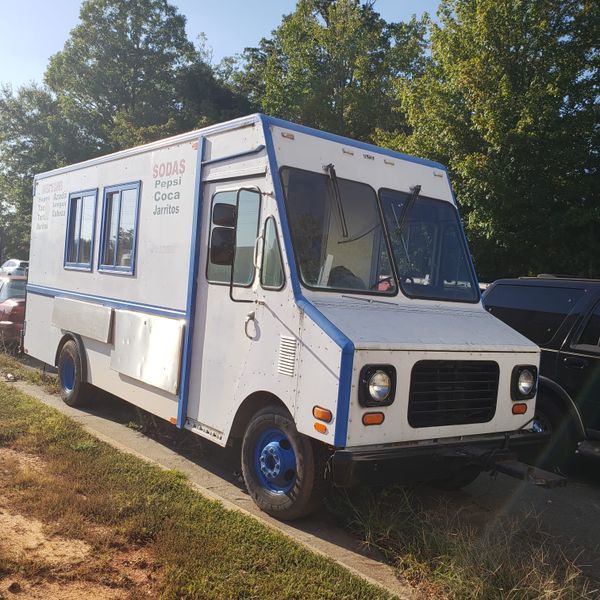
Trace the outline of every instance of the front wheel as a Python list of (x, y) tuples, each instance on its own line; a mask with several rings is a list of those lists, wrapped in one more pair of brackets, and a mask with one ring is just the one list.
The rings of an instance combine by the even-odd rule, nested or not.
[(298, 432), (292, 419), (287, 411), (278, 407), (268, 407), (256, 413), (250, 421), (243, 438), (241, 455), (242, 471), (245, 483), (249, 493), (259, 508), (270, 515), (282, 520), (294, 520), (314, 512), (319, 506), (323, 498), (325, 485), (324, 476), (324, 469), (311, 439)]

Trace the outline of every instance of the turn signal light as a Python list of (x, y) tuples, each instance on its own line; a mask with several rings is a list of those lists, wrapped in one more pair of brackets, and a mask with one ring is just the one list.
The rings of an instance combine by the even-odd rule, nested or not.
[(170, 417), (169, 420), (170, 423), (174, 425), (178, 424), (177, 423), (177, 418), (175, 417)]
[(384, 413), (380, 412), (368, 412), (363, 414), (362, 419), (363, 425), (368, 426), (375, 425), (379, 425), (383, 423), (385, 418)]
[(330, 410), (323, 408), (319, 406), (314, 406), (312, 413), (315, 419), (323, 421), (327, 423), (331, 422), (332, 418), (332, 413)]
[(512, 413), (516, 415), (526, 414), (527, 410), (527, 405), (523, 403), (517, 403), (512, 406)]
[(314, 426), (315, 430), (320, 433), (322, 434), (326, 434), (327, 432), (327, 427), (322, 423), (315, 423)]

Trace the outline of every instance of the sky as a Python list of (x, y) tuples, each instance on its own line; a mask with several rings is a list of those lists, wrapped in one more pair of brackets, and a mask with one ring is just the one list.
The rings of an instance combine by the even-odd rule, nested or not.
[[(0, 0), (0, 84), (11, 84), (14, 89), (33, 80), (41, 84), (49, 57), (62, 49), (71, 29), (77, 24), (81, 0)], [(208, 46), (212, 48), (213, 62), (218, 62), (224, 57), (239, 53), (246, 47), (256, 45), (259, 39), (268, 35), (281, 21), (282, 15), (292, 12), (296, 0), (170, 0), (187, 19), (186, 31), (190, 40), (195, 42), (201, 33), (206, 34)], [(401, 21), (409, 19), (412, 14), (420, 15), (426, 11), (435, 16), (438, 0), (377, 0), (375, 8), (387, 21)]]

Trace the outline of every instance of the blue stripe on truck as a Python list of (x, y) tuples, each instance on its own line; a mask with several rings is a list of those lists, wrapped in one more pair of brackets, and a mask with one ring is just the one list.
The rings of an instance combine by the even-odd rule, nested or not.
[(28, 283), (26, 288), (28, 293), (52, 298), (57, 297), (63, 297), (78, 300), (95, 302), (118, 309), (140, 311), (161, 316), (172, 317), (185, 317), (186, 314), (184, 310), (153, 305), (118, 299), (102, 296), (67, 290), (34, 284)]
[(194, 207), (188, 279), (188, 283), (186, 307), (186, 322), (180, 380), (179, 398), (177, 420), (177, 427), (184, 427), (187, 414), (191, 368), (192, 348), (196, 307), (197, 285), (200, 251), (200, 237), (202, 210), (202, 161), (204, 152), (205, 138), (201, 136), (198, 141), (195, 188), (194, 195)]
[[(283, 239), (290, 270), (291, 282), (295, 300), (299, 308), (315, 322), (341, 349), (340, 373), (339, 377), (337, 407), (335, 421), (334, 446), (339, 447), (345, 447), (346, 443), (353, 368), (354, 344), (341, 330), (330, 321), (302, 294), (297, 271), (290, 231), (283, 196), (283, 191), (279, 175), (276, 155), (270, 125), (281, 126), (321, 137), (326, 137), (316, 130), (293, 125), (287, 122), (260, 115), (262, 124), (269, 163), (275, 193), (275, 197), (278, 207)], [(355, 145), (359, 143), (332, 135), (329, 139)]]

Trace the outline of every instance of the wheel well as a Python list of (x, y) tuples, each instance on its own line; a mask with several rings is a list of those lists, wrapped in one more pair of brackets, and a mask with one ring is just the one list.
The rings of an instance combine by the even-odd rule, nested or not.
[(570, 397), (561, 388), (555, 389), (556, 384), (550, 380), (546, 380), (540, 378), (539, 385), (537, 402), (542, 395), (547, 398), (557, 406), (564, 414), (568, 415), (569, 420), (580, 435), (585, 435), (585, 430), (579, 412)]
[(568, 404), (563, 397), (550, 387), (540, 382), (538, 392), (538, 396), (537, 400), (539, 400), (541, 396), (548, 399), (554, 403), (559, 407), (565, 412), (568, 412), (569, 408)]
[(288, 407), (275, 395), (269, 392), (263, 391), (259, 391), (253, 393), (246, 398), (238, 408), (229, 435), (230, 440), (242, 438), (247, 425), (253, 415), (260, 410), (268, 406), (277, 406), (282, 408), (289, 413)]
[(67, 333), (60, 339), (55, 356), (54, 366), (58, 366), (59, 357), (63, 347), (69, 341), (74, 341), (77, 345), (81, 359), (82, 381), (87, 381), (88, 377), (87, 361), (87, 357), (84, 344), (79, 335)]

